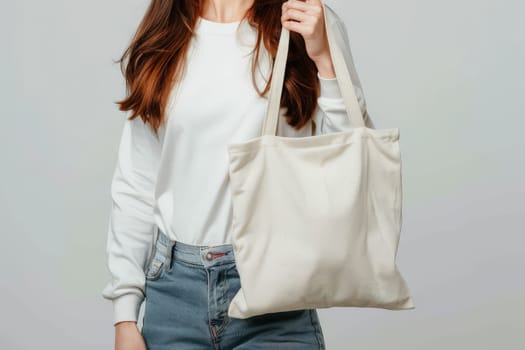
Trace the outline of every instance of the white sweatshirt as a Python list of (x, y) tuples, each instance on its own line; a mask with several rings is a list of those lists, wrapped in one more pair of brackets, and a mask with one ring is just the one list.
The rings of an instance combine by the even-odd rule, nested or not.
[[(219, 23), (200, 18), (196, 28), (184, 77), (173, 90), (167, 113), (168, 122), (159, 128), (159, 139), (140, 117), (125, 121), (120, 140), (117, 162), (111, 185), (112, 206), (107, 235), (107, 263), (111, 276), (102, 293), (103, 297), (114, 302), (114, 324), (121, 321), (137, 321), (141, 304), (145, 296), (145, 265), (151, 251), (154, 224), (173, 240), (196, 245), (210, 245), (231, 243), (232, 206), (229, 187), (227, 143), (259, 137), (268, 100), (268, 94), (262, 99), (256, 92), (251, 79), (251, 50), (255, 42), (256, 31), (246, 22)], [(336, 79), (323, 78), (318, 74), (321, 86), (317, 109), (313, 119), (316, 125), (316, 135), (348, 129), (350, 124)], [(328, 6), (327, 17), (332, 26), (342, 35), (339, 40), (363, 110), (369, 122), (364, 96), (354, 67), (345, 26)], [(298, 132), (288, 125), (284, 117), (285, 108), (281, 108), (278, 135), (296, 137), (313, 135), (311, 121)], [(264, 46), (261, 51), (260, 72), (257, 76), (258, 87), (262, 88), (271, 71), (271, 61)]]

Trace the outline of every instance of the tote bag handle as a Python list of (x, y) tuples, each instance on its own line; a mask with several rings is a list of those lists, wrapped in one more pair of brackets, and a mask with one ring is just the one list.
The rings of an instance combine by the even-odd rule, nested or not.
[[(337, 44), (326, 14), (327, 9), (323, 1), (323, 7), (324, 21), (328, 39), (330, 52), (336, 76), (350, 122), (357, 127), (361, 127), (365, 126), (364, 119), (351, 77), (343, 55)], [(279, 116), (280, 103), (284, 80), (284, 76), (289, 46), (289, 30), (282, 26), (278, 48), (273, 68), (273, 75), (269, 95), (269, 101), (262, 129), (262, 135), (277, 135), (277, 128)]]

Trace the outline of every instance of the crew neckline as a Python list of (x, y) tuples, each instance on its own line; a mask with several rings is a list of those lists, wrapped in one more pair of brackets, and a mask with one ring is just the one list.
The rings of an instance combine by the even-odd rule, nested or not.
[(201, 16), (198, 17), (197, 27), (200, 32), (204, 32), (214, 34), (230, 34), (234, 33), (240, 24), (241, 20), (230, 22), (219, 22), (208, 20)]

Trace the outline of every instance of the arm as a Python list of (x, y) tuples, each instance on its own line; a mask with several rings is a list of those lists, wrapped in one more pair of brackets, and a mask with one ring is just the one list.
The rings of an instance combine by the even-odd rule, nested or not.
[(108, 227), (106, 251), (107, 255), (107, 264), (110, 274), (110, 279), (101, 293), (104, 298), (112, 301), (114, 313), (114, 325), (122, 321), (137, 321), (140, 307), (145, 295), (145, 264), (151, 248), (154, 225), (153, 217), (154, 193), (160, 149), (160, 144), (150, 127), (138, 117), (132, 120), (126, 119), (121, 136), (117, 162), (112, 179), (111, 188), (112, 205)]
[[(318, 99), (318, 108), (313, 118), (315, 125), (315, 134), (323, 134), (333, 132), (342, 131), (352, 127), (350, 123), (336, 77), (323, 77), (318, 71), (318, 77), (320, 84), (320, 95)], [(365, 119), (365, 125), (374, 129), (374, 125), (368, 113), (366, 102), (361, 83), (354, 64), (347, 31), (345, 24), (335, 12), (327, 6), (328, 11), (326, 15), (331, 17), (333, 21), (331, 25), (335, 28), (334, 36), (343, 53), (344, 58), (351, 76), (359, 103)]]

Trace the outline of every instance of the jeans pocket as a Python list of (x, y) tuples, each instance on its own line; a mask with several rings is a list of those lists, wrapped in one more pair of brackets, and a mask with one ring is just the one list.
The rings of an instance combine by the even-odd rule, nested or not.
[(164, 273), (162, 272), (166, 269), (162, 267), (164, 267), (166, 263), (168, 247), (157, 237), (153, 245), (151, 254), (146, 265), (145, 276), (146, 280), (153, 281), (151, 280), (156, 280), (162, 277)]

